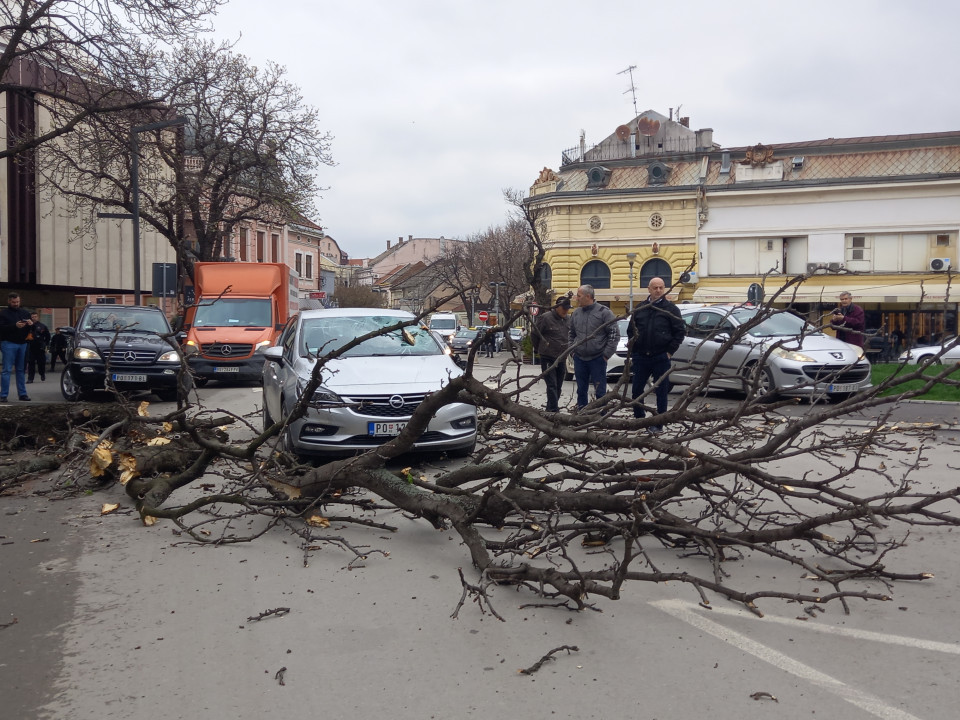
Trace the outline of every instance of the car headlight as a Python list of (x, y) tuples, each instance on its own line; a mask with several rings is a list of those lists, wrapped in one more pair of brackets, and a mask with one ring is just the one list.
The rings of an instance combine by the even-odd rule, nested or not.
[(196, 342), (193, 340), (188, 340), (183, 344), (182, 349), (183, 353), (187, 356), (199, 353), (199, 349)]
[(95, 350), (85, 347), (75, 347), (73, 354), (74, 359), (86, 361), (90, 361), (94, 360), (99, 361), (102, 359), (99, 353)]
[(771, 355), (787, 360), (795, 362), (808, 363), (815, 362), (814, 358), (799, 351), (790, 350), (780, 347), (776, 347), (771, 350)]
[(174, 350), (169, 351), (165, 352), (158, 357), (158, 362), (179, 362), (179, 356), (178, 352)]
[[(321, 386), (314, 391), (311, 404), (343, 404), (344, 401), (334, 392)], [(307, 385), (307, 381), (300, 379), (297, 384), (297, 397), (301, 397)]]
[(265, 340), (258, 343), (254, 346), (254, 352), (255, 354), (259, 353), (263, 353), (267, 348), (273, 346), (270, 340)]

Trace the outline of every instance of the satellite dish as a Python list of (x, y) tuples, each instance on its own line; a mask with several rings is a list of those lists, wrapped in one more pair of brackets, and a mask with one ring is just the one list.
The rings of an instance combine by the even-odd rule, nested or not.
[(616, 130), (616, 135), (619, 140), (623, 141), (628, 139), (630, 135), (630, 128), (626, 125), (619, 125)]
[(641, 117), (637, 123), (637, 128), (641, 135), (646, 136), (652, 136), (656, 135), (660, 128), (660, 121), (644, 117)]

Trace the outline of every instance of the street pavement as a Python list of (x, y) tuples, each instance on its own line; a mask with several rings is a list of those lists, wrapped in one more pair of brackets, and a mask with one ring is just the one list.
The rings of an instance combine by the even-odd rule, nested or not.
[[(457, 536), (400, 513), (378, 513), (376, 520), (400, 527), (395, 534), (335, 522), (331, 531), (315, 535), (308, 561), (299, 540), (278, 529), (249, 544), (199, 547), (186, 541), (168, 520), (144, 528), (120, 487), (111, 487), (67, 501), (31, 494), (29, 484), (23, 493), (0, 498), (0, 716), (19, 719), (101, 719), (318, 717), (463, 718), (477, 717), (683, 719), (708, 715), (716, 720), (830, 718), (849, 720), (954, 720), (960, 670), (960, 630), (953, 611), (960, 588), (955, 532), (916, 527), (907, 546), (887, 562), (893, 570), (934, 572), (932, 581), (868, 588), (893, 594), (892, 602), (852, 603), (849, 616), (835, 602), (810, 615), (797, 605), (763, 600), (763, 619), (719, 600), (707, 611), (691, 587), (629, 583), (618, 602), (595, 599), (598, 611), (572, 612), (514, 588), (495, 587), (493, 598), (504, 623), (469, 602), (451, 619), (461, 594), (458, 567), (473, 581), (468, 558)], [(919, 478), (926, 486), (956, 485), (956, 413), (937, 404), (910, 404), (903, 422), (934, 422)], [(810, 589), (802, 573), (762, 563), (731, 562), (733, 576), (791, 592)], [(210, 386), (199, 392), (207, 404), (248, 413), (259, 405), (259, 389)], [(352, 555), (319, 538), (331, 533), (361, 549), (367, 559), (351, 565)], [(30, 385), (36, 402), (60, 401), (56, 383)], [(554, 649), (566, 646), (533, 675), (517, 674)], [(651, 559), (668, 568), (673, 553), (652, 549)], [(102, 503), (120, 503), (118, 512), (100, 516)], [(491, 374), (498, 368), (482, 358), (477, 372)], [(539, 382), (527, 402), (542, 401)], [(802, 457), (791, 472), (808, 470)], [(256, 621), (258, 614), (289, 608)], [(522, 378), (536, 370), (523, 365)]]

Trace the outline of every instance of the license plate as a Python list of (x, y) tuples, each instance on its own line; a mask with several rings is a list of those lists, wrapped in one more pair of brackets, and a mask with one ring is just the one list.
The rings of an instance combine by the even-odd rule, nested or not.
[(115, 373), (111, 375), (112, 382), (147, 382), (147, 376), (143, 374), (123, 374)]
[(214, 368), (214, 373), (239, 373), (239, 367), (234, 366), (222, 367), (219, 366)]
[(858, 385), (851, 383), (846, 384), (832, 384), (828, 386), (828, 392), (838, 393), (842, 393), (855, 392), (858, 390)]
[(403, 430), (407, 423), (406, 421), (399, 421), (395, 422), (368, 422), (368, 435), (373, 436), (396, 436)]

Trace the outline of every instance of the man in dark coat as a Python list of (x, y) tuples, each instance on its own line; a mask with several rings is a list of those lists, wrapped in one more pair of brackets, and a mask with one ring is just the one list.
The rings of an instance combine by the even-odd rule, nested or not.
[(839, 294), (839, 307), (834, 310), (831, 319), (831, 325), (836, 331), (837, 339), (862, 348), (864, 344), (865, 314), (862, 308), (852, 303), (852, 295), (846, 291)]
[(546, 412), (559, 412), (559, 400), (566, 373), (566, 360), (557, 361), (567, 350), (569, 343), (569, 322), (567, 318), (571, 305), (569, 297), (562, 297), (553, 309), (539, 316), (534, 324), (531, 338), (534, 351), (540, 355), (540, 362), (547, 393)]
[[(661, 278), (655, 276), (648, 285), (649, 297), (634, 311), (629, 325), (628, 336), (633, 374), (632, 397), (635, 401), (643, 394), (648, 380), (654, 382), (658, 414), (664, 414), (668, 406), (670, 359), (685, 338), (685, 325), (678, 307), (667, 299), (665, 284)], [(636, 402), (633, 407), (634, 418), (644, 417), (645, 411), (642, 402)], [(648, 428), (651, 433), (662, 432), (662, 424)]]
[(67, 337), (61, 332), (59, 328), (56, 328), (54, 333), (51, 338), (50, 343), (50, 367), (49, 371), (52, 373), (55, 371), (56, 361), (58, 357), (65, 366), (66, 360)]
[(32, 323), (31, 332), (28, 338), (27, 376), (27, 383), (32, 383), (36, 373), (39, 373), (41, 381), (45, 381), (46, 357), (46, 350), (51, 338), (49, 330), (39, 319), (38, 313), (34, 312), (31, 316)]
[(0, 310), (0, 352), (2, 352), (2, 373), (0, 373), (0, 402), (7, 402), (11, 374), (15, 369), (18, 394), (20, 401), (30, 401), (26, 389), (25, 364), (27, 352), (27, 340), (32, 324), (29, 312), (21, 307), (21, 299), (18, 293), (10, 292), (8, 296), (8, 306)]

